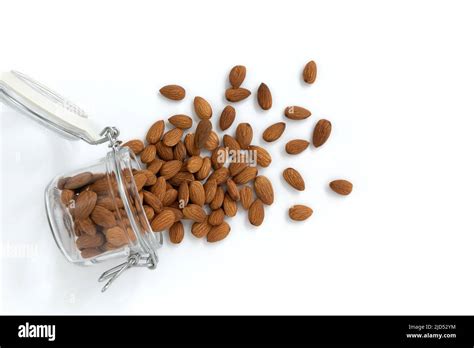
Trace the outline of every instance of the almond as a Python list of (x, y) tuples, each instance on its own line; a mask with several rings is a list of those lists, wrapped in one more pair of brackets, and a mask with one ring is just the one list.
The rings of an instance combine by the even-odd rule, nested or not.
[(161, 141), (159, 141), (159, 142), (155, 144), (156, 150), (156, 152), (159, 158), (165, 161), (170, 161), (174, 159), (174, 155), (173, 148), (166, 145)]
[(214, 197), (210, 203), (209, 202), (209, 207), (213, 210), (219, 209), (222, 206), (224, 199), (225, 194), (223, 188), (220, 186), (219, 185), (216, 189), (216, 191)]
[(78, 220), (86, 219), (92, 212), (96, 206), (97, 198), (97, 194), (92, 191), (82, 191), (76, 199), (73, 211), (74, 218)]
[(312, 140), (315, 147), (319, 147), (323, 145), (327, 140), (329, 137), (331, 133), (332, 126), (330, 121), (323, 119), (322, 119), (317, 122), (313, 132), (313, 136)]
[(169, 233), (170, 241), (175, 244), (178, 244), (183, 240), (184, 236), (184, 229), (183, 225), (181, 221), (176, 221), (169, 229)]
[(65, 189), (69, 189), (72, 190), (80, 188), (90, 183), (92, 178), (93, 178), (93, 174), (90, 172), (83, 172), (85, 173), (81, 173), (69, 178), (65, 183), (64, 186)]
[(286, 152), (293, 155), (298, 154), (304, 151), (309, 146), (309, 142), (305, 140), (301, 139), (296, 139), (288, 142), (285, 147)]
[(285, 122), (280, 122), (273, 124), (264, 131), (262, 137), (264, 141), (269, 142), (269, 143), (278, 139), (279, 139), (285, 130), (286, 126)]
[(216, 181), (217, 185), (219, 185), (225, 182), (229, 177), (229, 169), (225, 167), (223, 167), (216, 170), (210, 175), (209, 180), (215, 179), (214, 180)]
[(205, 212), (201, 206), (194, 204), (190, 204), (183, 208), (183, 214), (185, 218), (192, 220), (196, 222), (202, 222), (206, 220), (207, 216)]
[(210, 121), (206, 119), (202, 119), (197, 125), (194, 137), (194, 145), (198, 148), (202, 148), (208, 139), (212, 131), (212, 125)]
[(297, 190), (302, 191), (305, 189), (305, 184), (304, 180), (298, 171), (293, 168), (286, 168), (283, 173), (283, 177), (288, 184)]
[(187, 205), (189, 201), (189, 187), (187, 182), (184, 182), (180, 184), (178, 191), (178, 198), (180, 205), (184, 206), (183, 207)]
[(245, 184), (252, 180), (257, 176), (258, 172), (257, 168), (255, 167), (245, 167), (240, 173), (233, 177), (234, 182), (237, 184)]
[(217, 189), (217, 185), (216, 180), (212, 179), (210, 179), (204, 184), (205, 196), (205, 203), (208, 204), (214, 199)]
[(181, 100), (185, 98), (185, 89), (182, 87), (178, 85), (166, 85), (160, 89), (160, 93), (165, 97), (172, 100)]
[(311, 216), (313, 212), (314, 211), (310, 208), (304, 205), (295, 205), (289, 209), (289, 217), (293, 220), (297, 221), (301, 221), (305, 220)]
[(86, 259), (94, 257), (102, 253), (102, 252), (103, 251), (96, 247), (92, 248), (86, 248), (81, 250), (81, 257), (84, 259)]
[(162, 202), (164, 206), (169, 206), (173, 204), (177, 200), (178, 196), (178, 191), (172, 188), (167, 190), (164, 197), (163, 202)]
[(317, 74), (317, 68), (316, 63), (312, 60), (305, 65), (303, 72), (303, 79), (306, 83), (311, 84), (315, 82)]
[(162, 231), (170, 228), (175, 222), (175, 215), (172, 211), (168, 210), (164, 210), (162, 211), (156, 215), (156, 217), (152, 220), (151, 225), (152, 230), (156, 232)]
[(153, 209), (155, 213), (158, 213), (162, 211), (163, 207), (162, 201), (158, 198), (158, 196), (152, 193), (147, 191), (143, 191), (143, 199), (145, 203)]
[(248, 149), (254, 151), (256, 151), (257, 164), (262, 167), (267, 167), (271, 164), (272, 160), (271, 156), (268, 152), (267, 150), (262, 147), (254, 145), (250, 145)]
[(88, 216), (87, 218), (80, 220), (76, 220), (75, 223), (78, 230), (84, 234), (91, 235), (91, 236), (96, 234), (97, 230), (96, 226)]
[(187, 151), (185, 146), (183, 142), (181, 140), (174, 146), (173, 151), (173, 159), (183, 161), (185, 160), (187, 155)]
[(123, 201), (119, 197), (103, 196), (98, 196), (96, 204), (102, 206), (107, 209), (113, 211), (117, 210), (115, 209), (123, 208)]
[(65, 206), (69, 206), (75, 195), (74, 190), (64, 189), (61, 192), (61, 201)]
[(137, 172), (146, 176), (146, 181), (144, 186), (151, 186), (155, 184), (157, 180), (156, 175), (156, 173), (154, 173), (151, 171), (147, 169), (145, 170), (141, 170)]
[(176, 187), (180, 185), (181, 183), (186, 182), (190, 182), (194, 180), (195, 179), (192, 173), (186, 172), (181, 171), (179, 172), (171, 178), (169, 180), (169, 184)]
[(204, 98), (198, 96), (194, 98), (194, 108), (197, 115), (201, 120), (207, 120), (211, 118), (212, 116), (212, 108), (210, 105)]
[(300, 120), (305, 119), (311, 116), (311, 112), (308, 110), (302, 107), (298, 106), (290, 106), (285, 109), (285, 116), (290, 119), (295, 120)]
[(153, 219), (153, 218), (155, 214), (154, 210), (151, 206), (147, 205), (145, 205), (143, 206), (145, 214), (149, 222), (150, 221)]
[(247, 149), (251, 142), (252, 142), (253, 136), (253, 131), (251, 125), (248, 123), (240, 123), (237, 127), (236, 129), (235, 138), (239, 144), (242, 149)]
[(163, 120), (159, 120), (154, 123), (150, 128), (147, 133), (146, 137), (146, 141), (150, 144), (155, 144), (159, 141), (160, 141), (165, 129), (165, 124)]
[(251, 205), (253, 201), (253, 191), (250, 186), (245, 186), (240, 189), (240, 199), (242, 206), (245, 210), (248, 210)]
[(216, 132), (213, 131), (212, 130), (204, 144), (204, 148), (209, 151), (213, 151), (215, 149), (219, 146), (219, 138)]
[(180, 221), (180, 220), (184, 218), (184, 216), (181, 210), (177, 208), (171, 207), (164, 207), (163, 210), (167, 210), (172, 212), (174, 214), (175, 218), (174, 222)]
[(195, 145), (195, 139), (194, 141), (195, 136), (194, 133), (188, 133), (185, 137), (184, 142), (187, 152), (189, 156), (200, 155), (200, 148)]
[(168, 120), (171, 124), (177, 128), (183, 129), (188, 129), (192, 127), (193, 123), (193, 122), (192, 118), (186, 115), (180, 114), (168, 118)]
[(161, 201), (163, 200), (166, 190), (166, 179), (163, 177), (161, 176), (157, 178), (157, 182), (150, 188), (150, 192), (152, 193)]
[(229, 233), (231, 228), (230, 227), (226, 222), (223, 222), (223, 223), (217, 226), (212, 227), (208, 233), (207, 236), (207, 241), (211, 243), (220, 241), (227, 237)]
[(211, 160), (209, 157), (205, 157), (203, 160), (201, 167), (197, 173), (195, 173), (195, 175), (196, 179), (201, 180), (202, 180), (206, 179), (209, 175), (212, 167)]
[(236, 215), (237, 213), (238, 207), (236, 201), (235, 201), (230, 197), (228, 193), (226, 193), (224, 197), (223, 204), (223, 209), (225, 213), (226, 216), (232, 217)]
[(104, 243), (105, 239), (103, 234), (98, 233), (98, 234), (92, 236), (88, 235), (83, 235), (79, 237), (76, 241), (76, 245), (78, 249), (82, 249), (95, 248), (100, 246)]
[(227, 185), (227, 192), (231, 198), (235, 201), (239, 201), (240, 199), (240, 194), (239, 190), (237, 186), (233, 180), (229, 178), (226, 183)]
[(234, 162), (230, 163), (229, 168), (230, 176), (235, 176), (242, 172), (243, 170), (249, 166), (249, 164), (245, 162), (239, 161), (238, 162)]
[(340, 179), (341, 180), (336, 180), (332, 181), (329, 185), (332, 190), (337, 193), (341, 195), (349, 195), (352, 191), (353, 187), (352, 183), (346, 180)]
[(144, 147), (144, 143), (140, 140), (136, 139), (128, 141), (126, 143), (122, 144), (122, 147), (127, 147), (136, 155), (140, 154), (143, 150), (145, 146)]
[(177, 160), (172, 160), (163, 164), (163, 165), (160, 170), (160, 175), (163, 177), (167, 180), (171, 178), (179, 172), (182, 166), (182, 162)]
[(156, 148), (155, 146), (150, 144), (149, 146), (148, 144), (142, 152), (140, 157), (142, 162), (145, 163), (149, 163), (153, 161), (156, 157)]
[(202, 166), (203, 162), (203, 158), (199, 156), (193, 156), (189, 158), (186, 165), (187, 169), (190, 173), (195, 173), (199, 171)]
[(260, 106), (263, 110), (269, 110), (272, 106), (272, 96), (270, 90), (266, 84), (265, 83), (261, 83), (258, 89), (257, 95), (257, 99)]
[(147, 176), (146, 175), (141, 173), (138, 173), (133, 176), (134, 180), (136, 186), (138, 191), (141, 191), (142, 189), (145, 185), (147, 180)]
[(263, 222), (265, 216), (264, 207), (262, 202), (260, 199), (256, 199), (251, 205), (249, 208), (248, 213), (248, 218), (251, 224), (255, 226), (260, 226)]
[(207, 236), (212, 227), (207, 221), (206, 219), (205, 221), (198, 223), (200, 222), (197, 222), (193, 223), (191, 230), (191, 232), (195, 237), (200, 238)]
[(232, 68), (229, 74), (229, 81), (232, 87), (235, 88), (239, 88), (243, 82), (246, 76), (246, 67), (241, 65), (237, 65)]
[(179, 128), (174, 128), (165, 133), (162, 140), (163, 144), (167, 146), (172, 147), (174, 146), (180, 141), (183, 134), (183, 130)]
[(226, 134), (223, 138), (223, 142), (225, 147), (230, 150), (234, 150), (237, 151), (241, 149), (239, 142), (234, 138), (231, 136)]
[(189, 197), (191, 202), (197, 205), (202, 206), (204, 205), (206, 196), (204, 188), (201, 182), (197, 181), (194, 181), (189, 184)]
[(219, 208), (219, 209), (212, 211), (208, 218), (208, 223), (213, 226), (216, 226), (221, 224), (224, 222), (225, 214), (223, 209), (221, 208)]
[(231, 126), (235, 119), (236, 113), (235, 108), (229, 105), (223, 109), (223, 110), (220, 117), (219, 122), (220, 129), (223, 131), (227, 129)]
[(238, 102), (245, 99), (251, 95), (251, 93), (248, 89), (242, 88), (230, 88), (226, 90), (225, 95), (226, 99), (231, 102)]
[(257, 176), (254, 183), (254, 186), (257, 197), (265, 204), (270, 205), (273, 203), (274, 199), (274, 193), (272, 185), (270, 181), (267, 177), (263, 176)]
[(107, 228), (114, 227), (116, 224), (116, 220), (114, 214), (109, 210), (101, 206), (96, 205), (93, 210), (90, 216), (91, 216), (92, 221), (96, 223), (98, 225)]
[(111, 228), (110, 228), (105, 231), (105, 235), (107, 242), (117, 247), (119, 247), (125, 245), (129, 243), (129, 240), (127, 234), (121, 227), (116, 226)]

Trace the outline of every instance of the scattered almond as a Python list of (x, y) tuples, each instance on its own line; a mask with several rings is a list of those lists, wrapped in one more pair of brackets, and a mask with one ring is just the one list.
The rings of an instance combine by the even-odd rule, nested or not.
[(268, 110), (271, 108), (272, 104), (272, 96), (270, 90), (266, 84), (265, 83), (261, 83), (258, 89), (257, 95), (257, 99), (260, 106), (263, 110)]
[(317, 67), (316, 63), (312, 60), (306, 64), (304, 69), (303, 72), (303, 79), (306, 83), (311, 84), (315, 82), (317, 74)]
[(232, 87), (235, 88), (239, 88), (243, 82), (246, 76), (246, 67), (241, 65), (237, 65), (232, 68), (229, 74), (229, 81)]
[(323, 119), (322, 119), (317, 122), (313, 132), (313, 136), (312, 140), (315, 147), (319, 147), (323, 145), (327, 140), (329, 137), (331, 133), (332, 126), (330, 121)]
[(298, 106), (290, 106), (285, 109), (285, 116), (290, 119), (295, 120), (300, 120), (305, 119), (311, 116), (311, 112), (308, 110), (302, 107)]
[(230, 88), (226, 90), (225, 96), (228, 101), (233, 102), (238, 102), (245, 99), (250, 96), (251, 92), (247, 89), (243, 88)]
[(192, 118), (186, 115), (178, 114), (168, 118), (168, 120), (171, 124), (177, 128), (184, 129), (188, 129), (192, 127), (193, 123), (193, 122)]
[[(163, 120), (159, 120), (152, 125), (148, 131), (146, 137), (146, 141), (150, 144), (155, 144), (159, 141), (160, 141), (165, 129), (165, 124)], [(141, 150), (143, 150), (143, 146)], [(140, 150), (138, 153), (141, 152)]]
[(313, 212), (314, 211), (310, 208), (304, 205), (295, 205), (289, 209), (289, 215), (291, 219), (297, 221), (301, 221), (305, 220), (311, 216)]
[(175, 215), (172, 211), (168, 210), (164, 210), (159, 213), (156, 216), (152, 221), (151, 223), (151, 227), (155, 232), (159, 232), (168, 229), (174, 224), (175, 220)]
[(170, 241), (175, 244), (178, 244), (183, 240), (184, 236), (184, 227), (181, 221), (176, 221), (169, 229), (169, 233)]
[(251, 224), (255, 226), (260, 226), (263, 222), (265, 216), (264, 207), (262, 202), (260, 199), (256, 199), (251, 205), (249, 208), (248, 213), (248, 218)]
[(255, 178), (254, 185), (255, 191), (257, 196), (264, 204), (269, 205), (273, 204), (274, 198), (273, 186), (272, 185), (270, 181), (267, 177), (260, 175)]
[(298, 171), (293, 168), (286, 168), (283, 173), (283, 176), (286, 182), (291, 186), (297, 190), (302, 191), (305, 189), (305, 184), (304, 180)]
[(346, 180), (340, 179), (341, 180), (336, 180), (332, 181), (329, 185), (332, 190), (337, 193), (341, 195), (349, 195), (352, 191), (353, 187), (352, 183)]
[(231, 228), (230, 227), (226, 222), (223, 222), (223, 223), (217, 226), (212, 227), (208, 233), (207, 234), (207, 241), (211, 243), (223, 240), (229, 233)]
[(185, 89), (182, 87), (178, 85), (168, 85), (166, 86), (165, 86), (160, 89), (160, 93), (165, 97), (172, 100), (181, 100), (185, 98)]
[(197, 115), (201, 120), (207, 120), (211, 118), (212, 116), (212, 109), (210, 105), (204, 98), (197, 96), (194, 100), (194, 108)]
[(235, 108), (229, 105), (227, 105), (223, 110), (220, 117), (219, 122), (219, 126), (222, 131), (226, 130), (227, 129), (231, 126), (235, 119), (236, 113)]
[(286, 152), (293, 155), (298, 154), (302, 152), (309, 147), (309, 142), (305, 140), (301, 139), (296, 139), (288, 142), (285, 147)]
[(122, 144), (122, 147), (129, 147), (132, 152), (136, 155), (140, 154), (143, 150), (145, 146), (144, 147), (144, 143), (140, 140), (134, 139), (136, 140), (131, 140), (127, 142)]
[(268, 142), (272, 142), (275, 141), (280, 138), (284, 131), (287, 125), (283, 122), (279, 122), (270, 126), (264, 131), (263, 135), (263, 139)]

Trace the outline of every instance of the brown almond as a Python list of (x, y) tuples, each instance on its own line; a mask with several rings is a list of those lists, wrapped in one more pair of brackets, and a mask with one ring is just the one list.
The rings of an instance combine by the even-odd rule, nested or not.
[(224, 222), (225, 214), (223, 209), (221, 208), (219, 208), (219, 209), (212, 211), (208, 218), (208, 223), (213, 226), (216, 226), (221, 224)]
[(117, 210), (115, 209), (123, 208), (124, 206), (122, 199), (118, 197), (104, 196), (98, 196), (96, 204), (102, 206), (107, 209), (113, 211)]
[(160, 141), (165, 129), (165, 124), (163, 120), (159, 120), (154, 123), (150, 128), (147, 133), (146, 137), (146, 141), (150, 144), (155, 144), (159, 141)]
[(340, 180), (335, 180), (330, 183), (329, 185), (332, 190), (337, 193), (341, 195), (348, 195), (352, 192), (353, 186), (353, 184), (347, 180), (339, 179)]
[(219, 122), (219, 126), (222, 131), (226, 130), (226, 129), (230, 128), (235, 119), (236, 113), (235, 108), (229, 105), (227, 105), (223, 110), (220, 117)]
[(145, 203), (153, 209), (155, 213), (158, 213), (162, 211), (163, 205), (162, 200), (159, 199), (158, 196), (150, 192), (144, 190), (143, 193), (143, 199)]
[(252, 142), (253, 136), (253, 131), (251, 125), (248, 123), (240, 123), (237, 127), (236, 129), (235, 138), (239, 144), (242, 149), (247, 149), (251, 142)]
[(185, 98), (185, 89), (182, 87), (178, 85), (166, 85), (160, 89), (160, 93), (165, 97), (172, 100), (177, 100), (175, 101), (181, 100)]
[(140, 157), (142, 162), (145, 163), (149, 163), (153, 161), (156, 157), (156, 149), (155, 145), (150, 144), (149, 146), (148, 144), (142, 152)]
[(93, 222), (88, 216), (87, 218), (80, 220), (76, 220), (75, 222), (77, 229), (83, 233), (84, 234), (90, 235), (94, 235), (97, 233), (97, 229), (95, 224)]
[(242, 88), (230, 88), (226, 90), (225, 95), (226, 99), (231, 102), (237, 102), (241, 101), (245, 99), (251, 95), (251, 93), (248, 89)]
[(198, 96), (194, 98), (194, 108), (197, 115), (201, 120), (207, 120), (211, 118), (212, 116), (212, 109), (211, 105), (203, 98)]
[(289, 209), (289, 217), (293, 220), (297, 221), (301, 221), (305, 220), (311, 216), (313, 212), (314, 211), (310, 208), (304, 205), (295, 205)]
[(232, 87), (235, 88), (239, 88), (243, 82), (246, 76), (246, 67), (241, 65), (235, 65), (231, 70), (229, 74), (229, 81)]
[(64, 188), (61, 192), (61, 201), (65, 206), (69, 206), (73, 200), (75, 194), (73, 190), (65, 189)]
[(152, 193), (161, 201), (163, 200), (166, 190), (166, 179), (163, 177), (161, 176), (157, 178), (157, 182), (150, 188), (150, 192)]
[(213, 151), (215, 149), (219, 146), (219, 137), (217, 133), (213, 131), (212, 130), (204, 144), (204, 148), (209, 151)]
[(198, 181), (192, 181), (189, 185), (189, 197), (191, 202), (197, 205), (202, 206), (204, 205), (206, 197), (204, 188), (202, 183)]
[(250, 186), (245, 186), (240, 189), (240, 199), (242, 206), (245, 210), (248, 210), (251, 205), (253, 201), (253, 191)]
[(257, 99), (260, 106), (263, 110), (269, 110), (272, 106), (272, 96), (270, 90), (266, 84), (265, 83), (261, 83), (258, 89), (257, 95)]
[(184, 216), (181, 210), (181, 209), (176, 208), (172, 207), (164, 207), (163, 210), (167, 210), (172, 212), (174, 214), (175, 218), (174, 222), (180, 221), (180, 220), (184, 218)]
[(183, 142), (180, 140), (173, 148), (173, 159), (183, 161), (186, 159), (187, 155), (187, 151), (185, 146)]
[(315, 82), (317, 74), (317, 67), (316, 63), (312, 60), (305, 65), (303, 72), (303, 79), (306, 83), (311, 84)]
[(188, 155), (191, 156), (200, 155), (200, 148), (195, 145), (195, 137), (194, 133), (189, 133), (185, 136), (184, 141), (184, 142)]
[(141, 191), (142, 189), (145, 185), (147, 181), (147, 177), (145, 174), (141, 173), (138, 173), (133, 176), (134, 180), (136, 186), (138, 191)]
[(175, 189), (171, 188), (166, 191), (162, 204), (163, 203), (164, 206), (170, 206), (175, 202), (177, 201), (178, 197), (178, 191)]
[(204, 184), (205, 196), (205, 203), (208, 204), (213, 200), (217, 190), (217, 185), (216, 180), (212, 179), (210, 179)]
[(163, 177), (167, 180), (171, 178), (179, 172), (182, 166), (182, 162), (177, 160), (172, 160), (163, 164), (163, 165), (160, 170), (160, 175)]
[(287, 125), (283, 122), (278, 122), (268, 127), (263, 133), (263, 139), (267, 142), (271, 142), (275, 141), (280, 138), (284, 131)]
[(150, 221), (154, 218), (155, 213), (154, 209), (150, 206), (149, 205), (145, 205), (143, 206), (145, 214), (149, 222)]
[(116, 225), (116, 220), (113, 212), (101, 206), (96, 205), (92, 212), (90, 216), (93, 222), (100, 226), (107, 228), (108, 228), (112, 227)]
[(226, 216), (232, 217), (236, 215), (237, 213), (238, 207), (236, 201), (231, 198), (227, 192), (224, 197), (223, 204), (222, 206)]
[(122, 144), (122, 147), (127, 147), (136, 155), (140, 154), (143, 150), (145, 146), (143, 142), (141, 140), (135, 139), (126, 142)]
[(193, 156), (189, 158), (186, 164), (186, 166), (187, 170), (191, 173), (195, 173), (199, 171), (203, 163), (203, 158), (199, 156)]
[(69, 178), (64, 184), (64, 188), (67, 189), (73, 190), (78, 189), (90, 183), (94, 175), (90, 172), (83, 172), (85, 173), (81, 173)]
[(92, 191), (82, 191), (76, 199), (74, 206), (73, 213), (74, 217), (78, 220), (85, 219), (90, 215), (96, 206), (97, 198), (97, 194)]
[(209, 175), (212, 167), (211, 160), (209, 157), (205, 157), (202, 162), (202, 164), (198, 172), (194, 174), (197, 180), (202, 180), (206, 179)]
[(216, 181), (217, 185), (219, 185), (225, 182), (229, 177), (229, 169), (225, 167), (223, 167), (216, 170), (210, 175), (209, 180), (215, 179), (214, 180)]
[(212, 227), (207, 221), (207, 218), (205, 221), (201, 222), (197, 222), (193, 223), (191, 230), (191, 233), (197, 238), (201, 238), (207, 236)]
[(331, 133), (332, 127), (331, 122), (327, 120), (323, 119), (322, 119), (317, 122), (313, 132), (313, 136), (312, 140), (315, 147), (319, 147), (323, 145), (328, 139)]
[(97, 247), (93, 247), (95, 248), (86, 248), (81, 250), (81, 257), (84, 259), (86, 259), (94, 257), (102, 253), (102, 251)]
[(194, 204), (189, 204), (182, 210), (185, 218), (192, 220), (196, 222), (202, 222), (206, 220), (207, 216), (205, 212), (201, 206)]
[(264, 207), (262, 202), (260, 199), (256, 199), (251, 205), (249, 208), (248, 213), (248, 218), (251, 224), (255, 226), (260, 226), (263, 222), (265, 215)]
[(183, 129), (188, 129), (192, 127), (193, 123), (193, 122), (192, 118), (186, 115), (180, 114), (176, 114), (178, 115), (171, 116), (168, 120), (171, 124), (177, 128)]
[(240, 194), (239, 190), (237, 186), (233, 180), (229, 178), (226, 182), (227, 188), (227, 192), (231, 198), (235, 201), (239, 201), (240, 199)]
[(229, 164), (229, 168), (230, 176), (235, 176), (242, 172), (243, 170), (249, 166), (249, 163), (242, 161), (236, 161), (238, 162), (233, 162)]
[(255, 167), (245, 167), (240, 173), (233, 177), (234, 182), (237, 184), (245, 184), (249, 182), (254, 179), (257, 175), (259, 170)]
[(173, 148), (164, 144), (161, 140), (155, 144), (156, 149), (156, 153), (160, 159), (166, 161), (170, 161), (174, 159), (174, 155)]
[(181, 183), (185, 182), (189, 182), (188, 183), (194, 180), (195, 179), (192, 173), (181, 171), (179, 172), (171, 178), (169, 180), (169, 184), (173, 186), (178, 187)]
[(229, 135), (225, 134), (223, 138), (223, 142), (226, 149), (237, 151), (241, 149), (239, 142), (236, 139)]
[(219, 209), (222, 205), (224, 200), (225, 193), (222, 187), (221, 186), (217, 186), (216, 191), (214, 197), (210, 203), (209, 202), (209, 207), (213, 210)]
[(217, 226), (212, 227), (208, 233), (207, 236), (207, 241), (211, 243), (217, 242), (222, 240), (227, 237), (231, 229), (229, 224), (225, 222), (223, 222), (223, 223)]
[(212, 125), (210, 121), (206, 119), (202, 119), (197, 125), (194, 137), (194, 145), (198, 148), (202, 148), (208, 139), (212, 131)]
[(175, 244), (178, 244), (183, 240), (184, 236), (184, 227), (181, 221), (176, 221), (169, 229), (169, 233), (170, 241)]
[(144, 186), (151, 186), (155, 184), (157, 179), (156, 177), (156, 173), (154, 173), (151, 171), (147, 169), (145, 170), (141, 170), (137, 173), (140, 173), (146, 176), (146, 181)]
[(301, 139), (296, 139), (288, 142), (285, 147), (286, 152), (293, 155), (298, 154), (302, 152), (308, 148), (309, 144), (309, 142), (305, 140)]
[(105, 239), (103, 234), (99, 233), (92, 236), (90, 235), (83, 235), (79, 237), (76, 241), (76, 245), (78, 249), (83, 250), (81, 249), (95, 248), (100, 246), (104, 243)]
[(171, 147), (175, 146), (181, 139), (181, 138), (183, 134), (183, 130), (179, 128), (175, 128), (166, 132), (163, 136), (163, 137), (162, 141), (164, 145)]
[(302, 120), (307, 118), (311, 116), (311, 112), (308, 110), (302, 107), (298, 106), (290, 106), (285, 109), (285, 116), (290, 119), (295, 120)]
[(260, 175), (262, 176), (257, 176), (255, 179), (254, 186), (257, 197), (265, 204), (270, 205), (273, 203), (274, 199), (274, 193), (272, 185), (270, 181), (267, 177)]
[(181, 183), (178, 189), (178, 200), (181, 206), (183, 206), (183, 207), (187, 205), (189, 201), (189, 187), (187, 182), (182, 182), (184, 183)]
[(256, 156), (257, 164), (262, 167), (267, 167), (271, 164), (272, 160), (271, 156), (268, 151), (264, 148), (259, 146), (254, 145), (250, 145), (248, 149), (254, 151), (256, 151)]
[(162, 211), (156, 215), (156, 217), (152, 220), (151, 225), (152, 230), (156, 232), (162, 231), (170, 228), (175, 222), (175, 215), (172, 211), (168, 210), (164, 210)]
[(303, 178), (299, 172), (296, 169), (292, 168), (286, 168), (283, 172), (283, 177), (288, 184), (294, 188), (299, 191), (301, 191), (305, 190), (305, 183)]
[(117, 247), (119, 247), (128, 244), (129, 241), (127, 233), (120, 227), (116, 226), (110, 228), (105, 231), (105, 235), (107, 242)]

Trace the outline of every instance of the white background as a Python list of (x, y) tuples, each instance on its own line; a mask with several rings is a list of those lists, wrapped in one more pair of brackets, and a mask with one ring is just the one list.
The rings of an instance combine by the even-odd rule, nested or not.
[[(21, 70), (67, 96), (89, 112), (99, 124), (120, 127), (123, 139), (143, 137), (151, 122), (179, 113), (192, 113), (192, 98), (199, 94), (210, 101), (217, 116), (225, 105), (223, 95), (228, 71), (234, 64), (246, 64), (248, 72), (244, 86), (254, 91), (264, 80), (272, 90), (275, 105), (269, 112), (260, 112), (253, 97), (237, 105), (237, 121), (253, 123), (257, 142), (265, 126), (281, 120), (284, 106), (298, 104), (312, 109), (313, 117), (301, 122), (289, 122), (282, 140), (267, 146), (273, 157), (272, 166), (260, 171), (273, 179), (277, 202), (266, 210), (265, 222), (259, 229), (251, 227), (242, 213), (231, 220), (232, 232), (222, 243), (211, 245), (188, 234), (181, 245), (171, 245), (166, 237), (157, 271), (130, 270), (102, 295), (96, 277), (117, 262), (86, 268), (68, 264), (57, 248), (50, 233), (43, 206), (43, 191), (50, 178), (103, 157), (108, 148), (67, 141), (4, 108), (1, 118), (1, 158), (2, 313), (19, 314), (79, 313), (164, 314), (474, 314), (473, 196), (474, 92), (473, 4), (468, 1), (139, 1), (30, 1), (1, 1), (0, 23), (1, 41), (0, 70)], [(326, 146), (291, 157), (284, 154), (284, 142), (296, 137), (309, 138), (315, 122), (322, 116), (332, 121), (334, 131)], [(301, 170), (308, 187), (304, 192), (291, 191), (281, 179), (281, 171), (289, 165)], [(156, 95), (160, 86), (172, 83), (182, 84), (188, 92), (184, 102), (169, 102)], [(287, 217), (288, 206), (297, 203), (309, 204), (316, 211), (309, 221), (292, 224)], [(329, 181), (342, 177), (354, 182), (354, 193), (347, 197), (337, 196), (326, 188)], [(314, 86), (303, 85), (299, 74), (310, 58), (318, 62), (318, 80)], [(4, 245), (35, 247), (30, 258), (16, 258)]]

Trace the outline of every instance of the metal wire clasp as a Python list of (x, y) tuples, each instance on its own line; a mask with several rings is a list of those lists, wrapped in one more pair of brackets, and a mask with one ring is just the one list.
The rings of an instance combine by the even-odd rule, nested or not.
[(132, 267), (147, 267), (151, 269), (155, 268), (156, 264), (153, 257), (146, 255), (147, 256), (137, 253), (130, 255), (127, 261), (112, 268), (103, 273), (99, 278), (98, 281), (101, 282), (108, 280), (108, 281), (102, 289), (101, 291), (105, 292), (116, 279), (128, 269)]
[(106, 127), (101, 131), (100, 135), (103, 137), (98, 140), (93, 142), (89, 142), (89, 144), (94, 145), (96, 145), (104, 143), (108, 141), (109, 143), (109, 147), (115, 149), (122, 143), (119, 139), (118, 141), (118, 136), (120, 135), (120, 131), (115, 127)]

